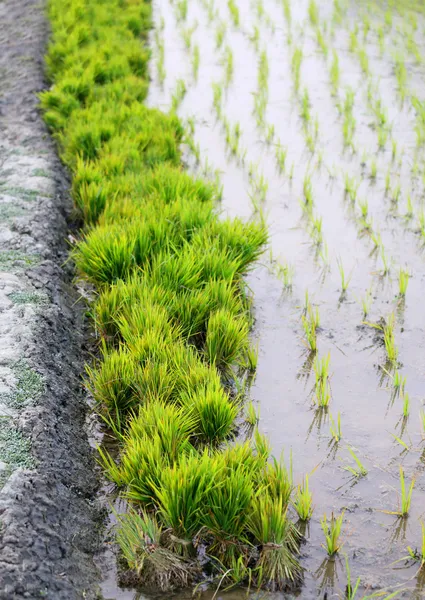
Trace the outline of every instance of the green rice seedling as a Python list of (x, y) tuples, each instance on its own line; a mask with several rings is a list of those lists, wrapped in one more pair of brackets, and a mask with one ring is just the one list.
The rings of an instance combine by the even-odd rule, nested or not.
[(362, 219), (366, 221), (369, 213), (369, 207), (367, 199), (366, 199), (362, 201), (361, 202), (360, 200), (358, 204), (360, 209)]
[(351, 577), (351, 572), (349, 564), (348, 558), (349, 557), (345, 556), (346, 571), (347, 577), (347, 583), (345, 592), (345, 596), (347, 600), (355, 600), (358, 589), (361, 581), (359, 576), (354, 584), (354, 586)]
[(341, 534), (342, 524), (343, 524), (344, 510), (339, 517), (335, 517), (333, 512), (331, 515), (331, 517), (328, 521), (326, 514), (324, 516), (321, 520), (321, 524), (323, 532), (325, 536), (325, 545), (323, 546), (326, 550), (329, 556), (332, 556), (337, 553), (341, 549), (342, 545), (339, 539)]
[(370, 72), (369, 64), (369, 60), (366, 49), (361, 47), (358, 51), (358, 56), (360, 64), (361, 69), (364, 75), (368, 76)]
[(377, 175), (377, 163), (375, 157), (371, 162), (371, 171), (370, 175), (371, 179), (376, 179)]
[(315, 353), (317, 350), (317, 328), (315, 320), (311, 319), (310, 315), (307, 316), (303, 314), (301, 317), (304, 331), (305, 335), (305, 339), (304, 342), (307, 347), (311, 352)]
[(398, 394), (403, 395), (404, 393), (406, 382), (406, 377), (401, 376), (400, 371), (396, 370), (393, 377), (393, 386), (396, 394)]
[(350, 32), (349, 37), (349, 48), (350, 52), (354, 53), (357, 51), (359, 42), (358, 41), (358, 28), (357, 26)]
[(415, 483), (415, 478), (413, 477), (411, 481), (410, 485), (408, 489), (406, 489), (406, 484), (404, 472), (403, 467), (400, 465), (399, 469), (400, 473), (400, 510), (396, 514), (402, 517), (407, 517), (410, 510), (412, 496)]
[(341, 291), (343, 295), (345, 294), (347, 290), (352, 277), (352, 271), (348, 277), (347, 278), (345, 271), (341, 258), (338, 258), (337, 262), (338, 268), (340, 274), (341, 282)]
[(257, 345), (249, 345), (246, 354), (247, 369), (252, 373), (256, 371), (258, 363), (259, 347), (258, 343)]
[(289, 180), (292, 181), (294, 176), (294, 170), (295, 166), (293, 162), (291, 165), (291, 167), (289, 173)]
[(221, 84), (216, 82), (212, 82), (213, 98), (213, 104), (217, 117), (220, 118), (222, 113), (223, 88)]
[(309, 487), (309, 479), (307, 474), (302, 484), (298, 485), (295, 493), (295, 497), (293, 503), (295, 509), (301, 521), (309, 521), (313, 513), (313, 499), (312, 494)]
[(383, 267), (382, 273), (385, 277), (386, 274), (387, 276), (390, 271), (390, 264), (383, 245), (381, 245), (380, 248), (380, 255)]
[(408, 273), (407, 269), (402, 269), (400, 266), (398, 279), (399, 287), (399, 296), (401, 297), (405, 297), (407, 289), (410, 276), (409, 271)]
[(395, 344), (395, 336), (394, 332), (395, 324), (395, 318), (394, 313), (391, 313), (387, 319), (386, 323), (383, 326), (384, 342), (387, 355), (389, 361), (393, 363), (397, 361), (398, 350)]
[(260, 36), (260, 30), (258, 26), (259, 25), (254, 24), (253, 29), (253, 31), (249, 38), (252, 44), (253, 44), (256, 51), (259, 52)]
[(348, 446), (348, 450), (355, 462), (358, 468), (354, 468), (348, 465), (344, 466), (344, 470), (350, 472), (353, 476), (357, 478), (366, 476), (368, 472), (367, 470), (352, 448)]
[(188, 8), (188, 0), (179, 0), (176, 4), (177, 14), (177, 18), (180, 20), (186, 20), (187, 16)]
[(198, 78), (199, 67), (200, 61), (200, 52), (199, 47), (196, 43), (193, 48), (192, 61), (192, 73), (195, 80), (196, 82)]
[(186, 587), (193, 582), (197, 574), (197, 570), (191, 562), (178, 555), (162, 545), (163, 528), (155, 516), (144, 511), (140, 514), (131, 509), (127, 514), (117, 516), (117, 542), (129, 567), (137, 574), (138, 579), (163, 591), (175, 586)]
[(331, 65), (330, 70), (330, 77), (332, 93), (333, 97), (337, 95), (340, 79), (340, 71), (339, 60), (337, 52), (333, 49), (333, 56)]
[(291, 70), (292, 72), (295, 91), (298, 92), (300, 83), (300, 72), (303, 59), (303, 53), (302, 48), (296, 47), (293, 53), (291, 61)]
[(397, 53), (395, 57), (394, 70), (397, 82), (398, 92), (403, 102), (405, 98), (407, 93), (407, 71), (404, 57)]
[(165, 54), (164, 45), (161, 41), (157, 47), (157, 55), (156, 66), (158, 78), (161, 85), (164, 83), (166, 77), (165, 60)]
[(381, 150), (385, 148), (388, 139), (389, 133), (388, 135), (388, 130), (384, 127), (380, 125), (379, 125), (377, 129), (378, 139), (378, 146)]
[(275, 156), (277, 165), (280, 172), (284, 174), (286, 166), (287, 152), (288, 152), (287, 147), (282, 147), (280, 143), (280, 141), (276, 147)]
[(260, 417), (259, 406), (256, 410), (256, 408), (253, 402), (252, 401), (247, 405), (246, 412), (245, 421), (249, 426), (253, 428), (258, 424)]
[(268, 88), (269, 68), (267, 52), (264, 49), (260, 54), (258, 68), (257, 81), (258, 89), (260, 93), (264, 93)]
[(256, 542), (261, 545), (262, 550), (255, 566), (258, 587), (265, 587), (276, 591), (284, 589), (289, 583), (299, 580), (301, 568), (296, 558), (298, 534), (288, 517), (287, 511), (281, 499), (273, 499), (266, 492), (260, 493), (253, 498), (248, 520), (248, 530)]
[(391, 192), (391, 199), (393, 203), (397, 204), (400, 198), (401, 192), (401, 190), (400, 183), (397, 183), (397, 185), (395, 185)]
[(319, 13), (318, 7), (315, 1), (314, 0), (310, 0), (308, 7), (308, 10), (310, 21), (313, 26), (317, 26), (319, 23), (320, 18)]
[(397, 154), (397, 141), (394, 139), (392, 139), (392, 160), (393, 162), (396, 160)]
[(407, 392), (403, 391), (401, 394), (403, 402), (403, 416), (406, 420), (408, 418), (410, 411), (410, 400), (409, 396)]
[(225, 87), (229, 86), (233, 78), (234, 70), (234, 65), (233, 52), (230, 46), (227, 45), (225, 49), (224, 55), (225, 75)]
[(206, 355), (210, 363), (222, 368), (227, 369), (240, 361), (245, 349), (248, 330), (248, 324), (245, 318), (235, 319), (233, 315), (224, 309), (220, 309), (211, 315), (208, 323), (206, 339)]
[(322, 221), (323, 223), (322, 217), (314, 216), (316, 215), (311, 215), (311, 226), (310, 235), (315, 245), (319, 245), (323, 242)]
[(360, 183), (354, 178), (356, 177), (351, 177), (346, 173), (344, 177), (344, 190), (347, 195), (352, 203), (356, 203), (355, 202), (357, 198), (357, 194)]
[(406, 212), (404, 216), (408, 220), (412, 219), (414, 215), (414, 211), (412, 199), (410, 193), (408, 193), (406, 202), (407, 202)]
[(240, 24), (240, 18), (239, 9), (235, 1), (236, 0), (228, 0), (228, 7), (231, 17), (232, 20), (235, 27), (238, 28)]
[(315, 359), (313, 365), (315, 376), (315, 402), (322, 408), (327, 408), (331, 398), (329, 376), (330, 354), (320, 359), (317, 355)]
[(379, 231), (377, 232), (371, 231), (370, 237), (372, 242), (373, 242), (374, 247), (374, 251), (375, 250), (381, 247), (383, 244), (381, 235)]
[(266, 142), (269, 144), (273, 141), (275, 134), (275, 128), (274, 124), (268, 124), (267, 126), (265, 138), (266, 138)]
[(304, 177), (303, 184), (303, 193), (305, 205), (310, 208), (312, 208), (313, 204), (312, 182), (310, 173), (306, 173)]
[(418, 548), (414, 549), (409, 546), (407, 548), (408, 556), (400, 560), (406, 560), (404, 559), (409, 558), (420, 563), (420, 569), (422, 570), (425, 564), (425, 526), (423, 522), (420, 522), (421, 528), (421, 545), (419, 550)]
[(220, 21), (217, 27), (215, 34), (215, 40), (216, 48), (219, 49), (222, 47), (226, 33), (226, 26), (225, 22), (221, 21)]
[(338, 414), (336, 424), (331, 413), (329, 413), (330, 426), (330, 430), (331, 436), (335, 443), (339, 443), (340, 442), (342, 438), (341, 423), (341, 416), (339, 411)]
[(290, 290), (293, 285), (294, 269), (293, 265), (288, 264), (287, 262), (283, 263), (278, 262), (276, 265), (276, 275), (280, 281), (281, 280), (283, 284), (285, 289)]
[(327, 45), (325, 37), (322, 32), (319, 26), (316, 29), (316, 39), (317, 43), (323, 54), (326, 59), (328, 55), (328, 45)]
[(372, 289), (370, 287), (366, 292), (364, 296), (360, 300), (363, 313), (363, 318), (367, 317), (370, 311), (371, 306), (373, 299), (372, 293)]
[(308, 92), (307, 88), (304, 88), (304, 89), (301, 101), (301, 117), (303, 120), (305, 128), (306, 127), (310, 121), (311, 117), (310, 108), (310, 101)]
[(176, 82), (176, 87), (173, 93), (171, 101), (171, 110), (175, 113), (178, 109), (182, 102), (186, 94), (187, 90), (184, 80), (180, 79)]

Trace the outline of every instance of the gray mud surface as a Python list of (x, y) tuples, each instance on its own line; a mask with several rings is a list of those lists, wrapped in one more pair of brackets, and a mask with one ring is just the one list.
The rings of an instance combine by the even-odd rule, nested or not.
[(46, 85), (43, 74), (43, 58), (48, 32), (43, 3), (36, 0), (0, 0), (0, 488), (0, 598), (8, 600), (26, 598), (74, 599), (98, 597), (95, 587), (97, 573), (92, 558), (98, 543), (99, 511), (93, 500), (97, 487), (94, 460), (85, 425), (87, 409), (80, 379), (85, 355), (83, 344), (84, 308), (72, 283), (72, 266), (66, 261), (71, 205), (63, 170), (37, 108), (37, 95)]

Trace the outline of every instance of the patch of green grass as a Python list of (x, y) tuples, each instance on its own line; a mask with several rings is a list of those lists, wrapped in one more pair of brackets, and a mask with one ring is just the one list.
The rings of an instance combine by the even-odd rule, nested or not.
[(29, 366), (25, 360), (20, 360), (11, 367), (15, 378), (15, 384), (12, 392), (2, 395), (6, 404), (14, 408), (21, 408), (30, 405), (36, 404), (43, 393), (45, 389), (45, 383), (43, 377)]
[(35, 461), (31, 454), (31, 445), (29, 439), (19, 430), (13, 425), (11, 417), (0, 417), (0, 460), (8, 465), (10, 470), (20, 467), (27, 468), (33, 468), (35, 465)]
[(18, 251), (11, 250), (7, 251), (0, 252), (0, 271), (9, 271), (20, 270), (24, 268), (28, 268), (37, 265), (40, 261), (40, 257), (35, 254), (25, 254)]

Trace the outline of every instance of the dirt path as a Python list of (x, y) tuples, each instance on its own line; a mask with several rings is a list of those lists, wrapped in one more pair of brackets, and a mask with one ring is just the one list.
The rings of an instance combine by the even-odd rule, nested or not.
[(97, 544), (97, 527), (99, 515), (93, 504), (96, 482), (93, 476), (94, 464), (84, 426), (86, 410), (79, 377), (83, 369), (83, 312), (71, 283), (71, 267), (61, 268), (67, 253), (66, 240), (71, 202), (66, 192), (67, 184), (53, 146), (37, 108), (37, 93), (45, 87), (42, 62), (47, 31), (43, 3), (33, 0), (0, 0), (0, 416), (0, 475), (2, 488), (0, 494), (0, 599), (37, 598), (65, 599), (97, 597), (94, 588), (96, 570), (91, 559)]

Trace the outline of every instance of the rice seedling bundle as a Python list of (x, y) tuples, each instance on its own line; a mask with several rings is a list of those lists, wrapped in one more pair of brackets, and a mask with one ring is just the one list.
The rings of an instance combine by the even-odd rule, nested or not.
[[(52, 32), (46, 62), (52, 87), (40, 95), (46, 122), (57, 141), (60, 154), (72, 177), (72, 194), (82, 233), (72, 253), (80, 275), (90, 281), (97, 293), (92, 312), (99, 341), (98, 361), (87, 368), (88, 384), (100, 415), (117, 438), (118, 461), (100, 448), (100, 458), (106, 473), (133, 506), (127, 514), (118, 518), (117, 538), (127, 565), (142, 583), (152, 583), (163, 589), (190, 584), (201, 575), (196, 550), (199, 542), (205, 546), (211, 572), (220, 576), (230, 570), (232, 583), (253, 579), (258, 586), (280, 589), (299, 577), (297, 533), (286, 512), (292, 491), (292, 476), (280, 461), (271, 461), (268, 441), (255, 430), (252, 442), (229, 444), (241, 406), (229, 385), (239, 372), (255, 367), (256, 359), (248, 339), (251, 322), (250, 305), (243, 277), (268, 241), (264, 224), (219, 218), (212, 208), (218, 192), (215, 186), (182, 171), (180, 149), (185, 132), (175, 112), (185, 93), (184, 81), (177, 84), (170, 115), (146, 106), (149, 50), (143, 45), (151, 22), (151, 4), (143, 0), (48, 0)], [(179, 20), (187, 19), (187, 0), (175, 5)], [(222, 89), (214, 88), (214, 107), (220, 117)], [(236, 2), (228, 2), (236, 26), (238, 18)], [(268, 68), (263, 56), (261, 74), (265, 81)], [(216, 43), (221, 47), (226, 29), (222, 27)], [(298, 73), (303, 53), (294, 60), (294, 70)], [(198, 61), (195, 47), (194, 72)]]

